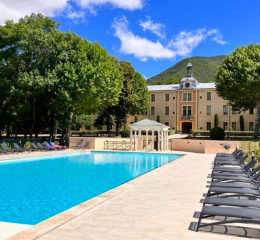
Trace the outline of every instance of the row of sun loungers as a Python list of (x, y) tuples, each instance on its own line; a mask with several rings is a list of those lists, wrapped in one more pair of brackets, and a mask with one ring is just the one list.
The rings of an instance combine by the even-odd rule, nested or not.
[(29, 149), (25, 149), (20, 147), (17, 143), (13, 143), (13, 148), (9, 149), (5, 143), (0, 143), (0, 148), (1, 146), (0, 153), (1, 154), (19, 153), (24, 152), (41, 151), (45, 151), (58, 150), (57, 148), (53, 147), (47, 142), (46, 143), (45, 141), (44, 146), (40, 143), (31, 143), (31, 148)]
[(89, 149), (89, 144), (91, 143), (87, 142), (83, 145), (82, 146), (82, 142), (78, 142), (75, 147), (75, 149), (79, 151), (80, 150), (84, 150)]
[[(208, 184), (208, 191), (205, 199), (202, 200), (203, 204), (196, 230), (197, 232), (200, 228), (217, 225), (225, 225), (231, 223), (241, 223), (260, 224), (260, 185), (259, 181), (260, 177), (260, 165), (256, 166), (257, 161), (252, 152), (252, 160), (246, 164), (245, 161), (248, 157), (248, 155), (243, 153), (242, 149), (237, 149), (231, 154), (217, 154), (214, 160), (212, 168), (212, 173), (207, 177), (211, 178), (210, 186)], [(224, 217), (224, 220), (216, 220), (215, 218)], [(201, 221), (205, 219), (209, 220), (205, 224)]]

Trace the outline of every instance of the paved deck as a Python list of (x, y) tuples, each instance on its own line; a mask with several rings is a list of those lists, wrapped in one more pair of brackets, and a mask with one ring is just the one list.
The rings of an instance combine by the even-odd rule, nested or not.
[[(202, 206), (199, 202), (202, 197), (202, 194), (206, 192), (207, 175), (210, 171), (211, 162), (215, 155), (203, 154), (189, 154), (173, 162), (151, 172), (132, 181), (132, 185), (127, 183), (129, 187), (117, 194), (79, 214), (60, 225), (57, 225), (51, 230), (41, 234), (40, 228), (35, 226), (11, 238), (13, 240), (27, 240), (34, 236), (33, 239), (46, 240), (98, 240), (102, 239), (107, 240), (143, 240), (148, 239), (155, 240), (175, 240), (198, 239), (202, 240), (217, 239), (221, 240), (226, 239), (242, 239), (238, 236), (245, 236), (253, 238), (258, 238), (260, 234), (258, 230), (247, 229), (234, 227), (227, 229), (219, 227), (214, 228), (212, 232), (218, 232), (218, 234), (210, 232), (195, 232), (188, 229), (191, 222), (198, 222), (193, 216), (195, 211), (200, 211)], [(61, 219), (61, 213), (59, 218), (55, 217), (57, 224), (57, 219)], [(73, 211), (68, 210), (67, 215)], [(226, 229), (228, 234), (223, 234)], [(89, 204), (82, 204), (83, 207)], [(46, 222), (43, 226), (49, 225)], [(42, 237), (37, 237), (40, 233)]]

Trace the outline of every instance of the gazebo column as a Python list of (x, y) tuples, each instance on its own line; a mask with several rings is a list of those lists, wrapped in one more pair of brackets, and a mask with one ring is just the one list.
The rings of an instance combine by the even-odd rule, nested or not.
[(168, 139), (169, 133), (167, 129), (166, 134), (166, 151), (168, 151), (169, 146)]
[(152, 142), (151, 143), (152, 151), (154, 151), (154, 130), (152, 130)]
[(136, 146), (137, 138), (136, 134), (137, 132), (138, 131), (134, 130), (134, 150), (136, 150)]
[(160, 140), (160, 135), (161, 137), (160, 133), (161, 134), (159, 130), (157, 132), (157, 148), (159, 152), (160, 150), (161, 145)]
[(139, 132), (138, 145), (138, 150), (141, 150), (141, 130), (139, 128)]
[(146, 130), (146, 149), (148, 152), (148, 130)]
[(132, 139), (133, 135), (132, 137), (133, 133), (133, 130), (131, 128), (130, 133), (130, 150), (132, 150)]
[(163, 152), (164, 148), (164, 135), (163, 137), (164, 133), (165, 132), (161, 131), (161, 149)]
[(164, 131), (164, 149), (166, 152), (167, 148), (167, 133), (168, 132)]

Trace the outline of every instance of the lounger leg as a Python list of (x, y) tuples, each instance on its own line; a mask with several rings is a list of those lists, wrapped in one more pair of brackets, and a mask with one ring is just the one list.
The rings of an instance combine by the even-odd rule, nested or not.
[(202, 213), (200, 213), (200, 215), (199, 220), (197, 225), (196, 232), (198, 232), (199, 228), (202, 218)]

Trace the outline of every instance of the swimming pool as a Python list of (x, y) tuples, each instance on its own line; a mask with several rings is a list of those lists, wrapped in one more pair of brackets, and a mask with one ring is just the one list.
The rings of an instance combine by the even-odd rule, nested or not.
[(182, 156), (181, 154), (164, 154), (142, 153), (100, 152), (85, 152), (87, 153), (69, 154), (61, 156), (53, 156), (31, 159), (27, 161), (8, 162), (0, 163), (0, 221), (34, 225), (42, 221), (74, 206), (116, 187), (147, 172), (170, 162)]

